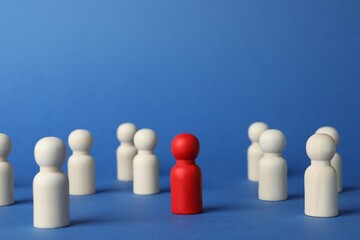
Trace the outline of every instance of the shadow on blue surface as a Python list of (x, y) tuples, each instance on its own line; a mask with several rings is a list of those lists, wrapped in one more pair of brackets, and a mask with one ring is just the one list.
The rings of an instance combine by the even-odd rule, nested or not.
[(303, 199), (304, 198), (304, 194), (289, 194), (288, 199), (288, 200)]
[(343, 187), (343, 191), (342, 192), (344, 193), (358, 191), (360, 190), (360, 187), (358, 186), (350, 186), (348, 187)]
[(203, 212), (205, 213), (222, 212), (232, 211), (237, 211), (244, 210), (240, 207), (242, 206), (233, 205), (229, 206), (218, 205), (214, 206), (205, 206)]
[(118, 190), (116, 188), (112, 188), (108, 187), (107, 188), (103, 188), (96, 190), (96, 194), (104, 194), (114, 192)]
[(31, 198), (23, 198), (25, 199), (21, 199), (15, 200), (14, 204), (18, 205), (18, 204), (22, 205), (22, 204), (26, 205), (28, 204), (32, 204), (32, 202), (33, 202)]
[(343, 216), (345, 217), (351, 215), (360, 215), (360, 208), (353, 208), (351, 209), (340, 209), (339, 212), (339, 216)]
[(167, 187), (160, 189), (160, 190), (159, 194), (170, 193), (170, 188), (168, 187)]
[(81, 219), (71, 220), (71, 226), (86, 226), (90, 225), (97, 224), (102, 221), (104, 220), (102, 219), (99, 220), (98, 218), (93, 218), (91, 219)]
[[(114, 192), (118, 192), (119, 190), (119, 188), (117, 187), (104, 187), (102, 188), (98, 188), (100, 189), (96, 190), (96, 194), (106, 194)], [(168, 193), (170, 193), (170, 188), (168, 187), (162, 187), (164, 188), (160, 188), (160, 190), (159, 194)], [(127, 189), (129, 191), (133, 191), (128, 189)]]

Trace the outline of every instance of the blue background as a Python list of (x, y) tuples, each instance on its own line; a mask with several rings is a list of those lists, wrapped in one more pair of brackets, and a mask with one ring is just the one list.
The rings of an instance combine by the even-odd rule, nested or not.
[[(0, 239), (136, 239), (154, 238), (159, 239), (249, 239), (253, 238), (302, 239), (308, 238), (353, 239), (359, 235), (360, 205), (359, 143), (360, 101), (360, 1), (234, 1), (163, 1), (159, 0), (105, 1), (86, 0), (68, 1), (17, 1), (3, 0), (0, 4), (0, 131), (8, 134), (13, 139), (13, 150), (9, 158), (15, 169), (15, 205), (0, 208)], [(33, 156), (34, 145), (42, 137), (53, 135), (66, 141), (69, 133), (76, 128), (85, 128), (92, 131), (95, 141), (92, 153), (96, 160), (96, 169), (98, 194), (85, 197), (71, 197), (71, 227), (53, 230), (39, 230), (32, 227), (32, 180), (38, 169)], [(338, 151), (343, 157), (344, 192), (339, 196), (340, 214), (337, 218), (319, 219), (306, 217), (303, 213), (303, 172), (310, 163), (305, 152), (305, 141), (316, 129), (324, 124), (336, 127), (342, 135)], [(246, 150), (249, 144), (247, 129), (250, 123), (260, 120), (265, 121), (272, 127), (283, 131), (288, 139), (284, 155), (289, 165), (289, 201), (270, 203), (257, 201), (257, 185), (246, 180)], [(116, 127), (124, 121), (132, 121), (140, 128), (152, 128), (157, 132), (159, 140), (156, 152), (161, 163), (161, 194), (152, 196), (133, 196), (131, 183), (116, 182)], [(181, 132), (191, 132), (198, 136), (201, 143), (201, 152), (197, 161), (203, 172), (204, 214), (191, 216), (177, 216), (170, 213), (169, 172), (174, 161), (170, 151), (172, 137)]]

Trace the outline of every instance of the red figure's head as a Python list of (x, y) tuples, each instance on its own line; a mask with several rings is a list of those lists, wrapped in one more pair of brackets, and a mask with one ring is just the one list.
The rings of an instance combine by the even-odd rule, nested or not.
[(186, 133), (184, 133), (176, 136), (173, 140), (171, 145), (171, 149), (175, 159), (180, 160), (189, 160), (194, 161), (197, 156), (198, 156), (200, 149), (200, 144), (198, 140), (194, 135)]

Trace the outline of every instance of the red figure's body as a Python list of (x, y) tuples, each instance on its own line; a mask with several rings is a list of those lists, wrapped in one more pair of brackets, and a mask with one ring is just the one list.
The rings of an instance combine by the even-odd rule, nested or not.
[(200, 145), (198, 140), (193, 134), (180, 134), (175, 137), (172, 142), (171, 148), (177, 164), (172, 168), (170, 176), (171, 194), (171, 209), (174, 214), (194, 214), (202, 212), (202, 180), (200, 168), (196, 165), (195, 160), (199, 153), (200, 149)]

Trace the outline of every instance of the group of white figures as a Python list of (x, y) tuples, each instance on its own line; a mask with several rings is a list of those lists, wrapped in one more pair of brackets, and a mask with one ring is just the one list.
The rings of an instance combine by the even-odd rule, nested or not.
[[(68, 160), (68, 177), (62, 172), (61, 167), (65, 161), (66, 157), (66, 147), (64, 143), (60, 138), (54, 137), (46, 137), (39, 140), (35, 145), (34, 154), (35, 159), (40, 168), (33, 181), (33, 223), (36, 228), (56, 228), (70, 225), (69, 195), (87, 195), (96, 193), (95, 182), (95, 163), (94, 159), (89, 152), (93, 144), (93, 139), (91, 133), (87, 130), (79, 129), (73, 131), (68, 138), (68, 143), (73, 153)], [(138, 130), (134, 124), (130, 123), (124, 123), (119, 126), (117, 130), (117, 137), (121, 143), (117, 150), (117, 172), (118, 180), (123, 181), (133, 181), (133, 193), (143, 195), (159, 193), (159, 165), (157, 157), (152, 153), (157, 144), (157, 137), (155, 132), (150, 129), (144, 129)], [(6, 134), (0, 133), (0, 206), (10, 205), (14, 203), (14, 178), (13, 169), (7, 158), (11, 150), (12, 145), (11, 140)]]
[[(304, 177), (305, 215), (316, 217), (333, 217), (338, 215), (338, 192), (342, 192), (342, 161), (340, 155), (335, 151), (340, 139), (337, 129), (330, 127), (321, 127), (308, 140), (306, 144), (306, 150), (307, 154), (311, 160), (311, 165), (306, 169)], [(270, 129), (266, 123), (260, 122), (256, 122), (249, 126), (248, 134), (252, 143), (248, 149), (248, 180), (258, 182), (258, 199), (268, 201), (281, 201), (287, 199), (287, 164), (285, 160), (282, 156), (282, 152), (286, 145), (286, 140), (284, 135), (280, 130)]]
[[(36, 143), (34, 151), (35, 160), (41, 169), (33, 180), (34, 226), (38, 228), (54, 228), (66, 226), (70, 224), (69, 195), (87, 195), (96, 193), (95, 182), (95, 161), (89, 153), (93, 143), (92, 134), (87, 130), (79, 129), (74, 131), (69, 135), (68, 142), (73, 153), (68, 160), (68, 177), (60, 170), (66, 158), (66, 147), (63, 141), (56, 137), (46, 137), (41, 139)], [(342, 191), (341, 173), (341, 158), (336, 152), (336, 147), (339, 142), (339, 135), (336, 129), (329, 127), (323, 127), (307, 140), (306, 150), (311, 162), (305, 173), (305, 215), (317, 217), (332, 217), (338, 215), (338, 192)], [(285, 135), (279, 130), (269, 129), (268, 125), (262, 122), (255, 122), (249, 128), (249, 137), (252, 142), (248, 150), (248, 178), (252, 181), (258, 181), (258, 196), (260, 200), (271, 201), (287, 200), (287, 164), (281, 154), (286, 144)], [(157, 144), (157, 135), (151, 128), (138, 130), (133, 123), (124, 123), (117, 128), (117, 137), (121, 143), (117, 150), (117, 178), (121, 181), (133, 181), (133, 193), (142, 195), (155, 194), (159, 192), (159, 162), (153, 151)], [(10, 205), (14, 203), (14, 179), (13, 168), (7, 159), (12, 147), (11, 140), (6, 134), (0, 133), (0, 206)]]

